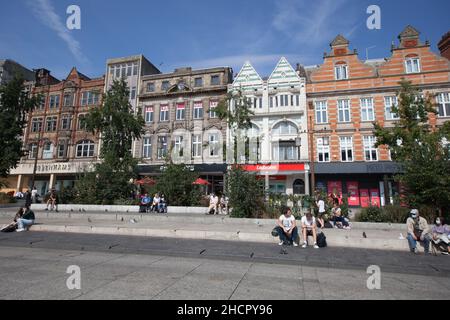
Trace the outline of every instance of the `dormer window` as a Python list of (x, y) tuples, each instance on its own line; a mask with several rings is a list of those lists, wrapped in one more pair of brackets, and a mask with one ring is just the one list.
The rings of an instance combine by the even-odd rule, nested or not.
[(405, 60), (406, 73), (419, 73), (420, 71), (420, 60), (418, 56), (414, 55), (410, 56), (407, 56)]
[(348, 79), (348, 67), (346, 63), (344, 62), (337, 62), (335, 66), (335, 79), (338, 80)]

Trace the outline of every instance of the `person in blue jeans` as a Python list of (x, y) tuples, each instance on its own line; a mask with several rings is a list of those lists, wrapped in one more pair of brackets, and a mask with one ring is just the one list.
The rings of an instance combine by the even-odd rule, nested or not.
[(417, 254), (418, 252), (417, 246), (417, 242), (423, 243), (424, 249), (425, 254), (429, 254), (429, 248), (431, 236), (430, 235), (430, 229), (427, 222), (425, 218), (420, 217), (418, 209), (412, 209), (410, 212), (410, 216), (407, 220), (407, 238), (409, 246), (411, 252)]
[(27, 230), (28, 230), (29, 227), (33, 225), (35, 221), (35, 217), (34, 212), (29, 208), (31, 207), (26, 207), (22, 217), (17, 219), (17, 232), (21, 232)]
[(288, 245), (293, 244), (295, 247), (298, 246), (297, 239), (298, 241), (298, 230), (296, 225), (296, 221), (295, 217), (291, 214), (291, 209), (287, 207), (282, 207), (282, 214), (277, 221), (277, 225), (276, 229), (280, 240), (279, 245), (288, 244)]

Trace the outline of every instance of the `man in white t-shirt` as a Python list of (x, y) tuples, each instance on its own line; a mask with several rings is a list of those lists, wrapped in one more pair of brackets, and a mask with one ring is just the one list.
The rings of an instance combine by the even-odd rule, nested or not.
[(314, 241), (314, 248), (317, 249), (319, 248), (317, 244), (317, 238), (316, 221), (311, 212), (307, 212), (306, 215), (302, 217), (301, 221), (303, 240), (304, 238), (304, 243), (301, 247), (306, 248), (308, 243), (307, 240), (308, 240), (308, 236), (312, 236)]
[(325, 214), (325, 203), (323, 199), (321, 198), (319, 198), (319, 199), (316, 204), (317, 204), (319, 216), (320, 216), (324, 214)]
[(298, 230), (296, 224), (296, 219), (292, 214), (290, 208), (284, 208), (283, 211), (284, 211), (277, 221), (277, 227), (276, 229), (280, 239), (279, 245), (288, 244), (292, 243), (295, 247), (298, 246), (297, 242), (298, 234)]

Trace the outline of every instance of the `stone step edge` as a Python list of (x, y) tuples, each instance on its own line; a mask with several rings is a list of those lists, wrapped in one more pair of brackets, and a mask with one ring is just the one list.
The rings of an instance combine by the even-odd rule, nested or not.
[[(269, 234), (265, 233), (237, 232), (223, 231), (188, 230), (178, 229), (157, 229), (141, 228), (119, 227), (105, 227), (83, 226), (34, 225), (30, 230), (37, 232), (53, 232), (91, 234), (119, 235), (126, 236), (140, 236), (187, 239), (216, 240), (235, 241), (273, 243), (278, 244), (278, 238), (273, 237)], [(344, 237), (340, 237), (336, 238), (327, 236), (327, 241), (329, 246), (336, 247), (373, 249), (383, 250), (402, 251), (408, 250), (407, 240), (391, 239), (359, 239), (356, 242), (354, 238)]]

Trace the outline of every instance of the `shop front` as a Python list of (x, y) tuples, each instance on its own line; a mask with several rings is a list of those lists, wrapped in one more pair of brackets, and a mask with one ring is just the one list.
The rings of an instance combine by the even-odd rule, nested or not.
[(341, 203), (343, 198), (347, 198), (349, 207), (364, 207), (375, 206), (380, 207), (389, 204), (393, 204), (396, 198), (400, 195), (399, 185), (393, 179), (393, 174), (398, 173), (399, 167), (395, 163), (389, 162), (381, 162), (377, 163), (354, 163), (348, 164), (338, 163), (316, 164), (315, 180), (316, 182), (316, 189), (324, 192), (331, 197), (331, 194), (336, 195)]
[(301, 195), (304, 194), (309, 194), (309, 165), (304, 163), (283, 163), (281, 164), (265, 164), (243, 165), (244, 170), (254, 173), (265, 180), (265, 189), (272, 193)]

